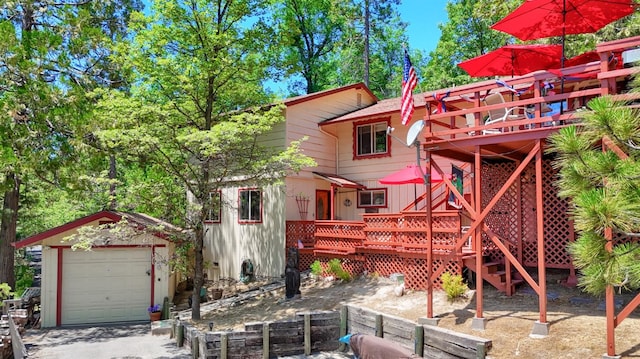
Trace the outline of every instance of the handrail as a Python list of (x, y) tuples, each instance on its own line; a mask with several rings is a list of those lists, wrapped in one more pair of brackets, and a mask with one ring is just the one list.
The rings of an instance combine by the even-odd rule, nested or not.
[[(441, 139), (459, 139), (463, 133), (465, 137), (482, 136), (482, 130), (517, 126), (516, 131), (528, 130), (540, 127), (550, 120), (550, 116), (543, 116), (540, 109), (544, 104), (565, 101), (570, 107), (574, 99), (604, 95), (610, 93), (615, 84), (615, 80), (640, 72), (640, 66), (621, 69), (622, 63), (616, 68), (610, 68), (609, 58), (612, 53), (619, 54), (626, 50), (640, 47), (640, 36), (597, 44), (597, 51), (600, 55), (601, 60), (557, 70), (543, 70), (524, 75), (502, 80), (509, 86), (522, 89), (532, 85), (531, 97), (520, 98), (501, 104), (475, 106), (467, 101), (479, 103), (483, 96), (497, 91), (506, 93), (510, 90), (497, 84), (495, 80), (487, 80), (447, 89), (437, 90), (437, 94), (449, 93), (445, 101), (449, 107), (445, 113), (432, 113), (428, 110), (425, 117), (431, 124), (425, 134), (427, 141)], [(482, 117), (491, 109), (532, 106), (536, 111), (529, 114), (532, 118), (520, 121), (509, 121), (508, 126), (503, 123), (484, 125)], [(556, 94), (541, 96), (543, 82), (552, 79), (556, 84)], [(576, 86), (593, 78), (600, 83), (598, 87), (585, 90), (579, 89), (574, 90)], [(480, 121), (479, 126), (468, 127), (465, 120), (466, 114), (475, 114)], [(575, 114), (565, 108), (562, 114), (554, 116), (554, 120), (576, 119)], [(427, 106), (434, 105), (438, 102), (429, 94), (424, 94)], [(617, 94), (618, 98), (637, 100), (638, 96)], [(559, 88), (562, 77), (564, 89)]]

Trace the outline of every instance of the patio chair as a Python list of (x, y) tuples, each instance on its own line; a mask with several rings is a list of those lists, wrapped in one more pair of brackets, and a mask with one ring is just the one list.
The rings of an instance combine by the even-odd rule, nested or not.
[[(511, 121), (525, 119), (525, 107), (513, 107), (509, 108), (505, 107), (504, 108), (500, 108), (489, 110), (488, 111), (489, 118), (485, 121), (485, 125), (488, 125), (501, 122)], [(495, 93), (490, 95), (489, 95), (484, 99), (485, 105), (507, 104), (501, 93)], [(495, 134), (503, 132), (503, 128), (495, 128), (493, 129), (487, 129), (482, 131), (483, 134)]]
[[(465, 115), (467, 127), (471, 127), (469, 128), (475, 127), (475, 116), (473, 113), (472, 113), (465, 114)], [(473, 136), (475, 135), (476, 131), (469, 131), (468, 134), (469, 136)]]

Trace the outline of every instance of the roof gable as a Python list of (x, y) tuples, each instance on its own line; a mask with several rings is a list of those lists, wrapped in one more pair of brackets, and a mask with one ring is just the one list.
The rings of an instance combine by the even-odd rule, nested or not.
[[(126, 217), (128, 221), (138, 225), (143, 228), (160, 225), (174, 231), (181, 230), (167, 222), (161, 220), (141, 213), (132, 213), (113, 211), (101, 211), (75, 220), (39, 233), (19, 241), (11, 244), (17, 249), (35, 245), (46, 239), (60, 234), (86, 225), (93, 222), (101, 220), (117, 222)], [(166, 239), (166, 235), (162, 233), (150, 233), (159, 238)]]
[(355, 89), (356, 90), (362, 89), (369, 95), (373, 102), (377, 102), (379, 100), (377, 98), (363, 82), (357, 83), (332, 89), (325, 90), (309, 94), (302, 95), (289, 98), (282, 101), (287, 106), (292, 106), (326, 96)]

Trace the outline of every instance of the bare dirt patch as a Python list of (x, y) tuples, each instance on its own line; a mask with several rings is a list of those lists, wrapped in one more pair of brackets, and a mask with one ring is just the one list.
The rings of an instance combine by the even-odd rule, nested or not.
[[(538, 298), (528, 286), (520, 287), (514, 296), (508, 297), (487, 284), (483, 288), (484, 317), (487, 321), (485, 331), (471, 330), (471, 324), (476, 312), (476, 298), (474, 290), (469, 291), (466, 299), (450, 303), (442, 291), (434, 292), (434, 315), (441, 318), (438, 326), (493, 340), (493, 347), (488, 354), (493, 358), (601, 358), (606, 352), (606, 328), (604, 299), (592, 297), (575, 288), (566, 288), (558, 283), (567, 275), (563, 273), (550, 273), (547, 286), (548, 296), (547, 319), (550, 334), (542, 339), (530, 337), (535, 322), (540, 319)], [(399, 298), (394, 293), (395, 283), (387, 278), (366, 277), (347, 283), (306, 279), (301, 288), (302, 298), (289, 301), (284, 301), (284, 289), (264, 293), (240, 303), (208, 312), (203, 311), (202, 320), (195, 324), (203, 330), (208, 330), (209, 323), (214, 322), (214, 331), (227, 330), (242, 330), (245, 323), (294, 318), (297, 312), (312, 310), (333, 310), (347, 303), (416, 321), (426, 315), (426, 293), (422, 291), (409, 291)], [(640, 310), (636, 309), (632, 315), (621, 323), (616, 330), (616, 353), (624, 358), (640, 358)], [(626, 293), (615, 297), (619, 303), (628, 303), (636, 293)], [(227, 295), (235, 289), (229, 288)]]

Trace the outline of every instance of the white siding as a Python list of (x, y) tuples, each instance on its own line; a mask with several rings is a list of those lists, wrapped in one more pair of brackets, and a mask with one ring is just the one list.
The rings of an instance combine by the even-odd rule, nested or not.
[[(425, 193), (425, 186), (420, 184), (386, 185), (379, 184), (379, 179), (387, 175), (400, 170), (411, 164), (415, 164), (417, 159), (416, 147), (406, 147), (406, 136), (411, 124), (404, 126), (400, 123), (399, 113), (391, 115), (391, 127), (395, 128), (391, 142), (391, 156), (387, 157), (353, 160), (353, 122), (340, 123), (335, 125), (335, 131), (341, 134), (339, 142), (339, 174), (344, 177), (357, 182), (369, 188), (387, 188), (388, 208), (380, 208), (379, 213), (399, 212), (417, 197)], [(343, 219), (360, 220), (365, 209), (358, 209), (356, 196), (353, 190), (341, 190), (336, 199), (337, 209), (337, 215)], [(434, 157), (434, 160), (447, 174), (450, 170), (451, 166), (449, 161), (440, 157)], [(415, 121), (424, 117), (425, 109), (416, 109), (413, 117)], [(347, 197), (353, 204), (349, 207), (344, 206), (344, 201)], [(424, 151), (420, 151), (420, 155), (424, 160)], [(422, 139), (425, 131), (417, 138)], [(371, 118), (383, 118), (380, 116), (372, 116)], [(420, 164), (425, 164), (423, 159)]]
[(41, 327), (54, 327), (56, 324), (57, 288), (58, 258), (58, 251), (61, 251), (62, 249), (51, 248), (47, 246), (42, 246), (42, 260), (41, 283)]
[[(256, 223), (242, 224), (238, 223), (238, 187), (225, 188), (222, 193), (225, 206), (222, 211), (221, 224), (206, 224), (205, 249), (205, 260), (212, 264), (217, 261), (219, 268), (219, 277), (239, 279), (241, 264), (245, 259), (249, 259), (253, 262), (256, 275), (267, 277), (279, 277), (284, 272), (285, 224), (285, 195), (284, 186), (269, 186), (262, 188), (262, 201), (262, 223)], [(208, 272), (209, 278), (215, 278), (217, 274), (210, 265)]]
[[(374, 102), (364, 90), (351, 89), (347, 91), (339, 92), (291, 106), (287, 107), (287, 143), (308, 136), (308, 140), (303, 143), (302, 148), (305, 154), (315, 159), (318, 167), (304, 171), (300, 175), (308, 178), (312, 177), (308, 171), (335, 173), (339, 170), (336, 166), (336, 141), (334, 137), (321, 131), (318, 125), (322, 121), (336, 117), (370, 105)], [(360, 103), (357, 102), (360, 97)]]

